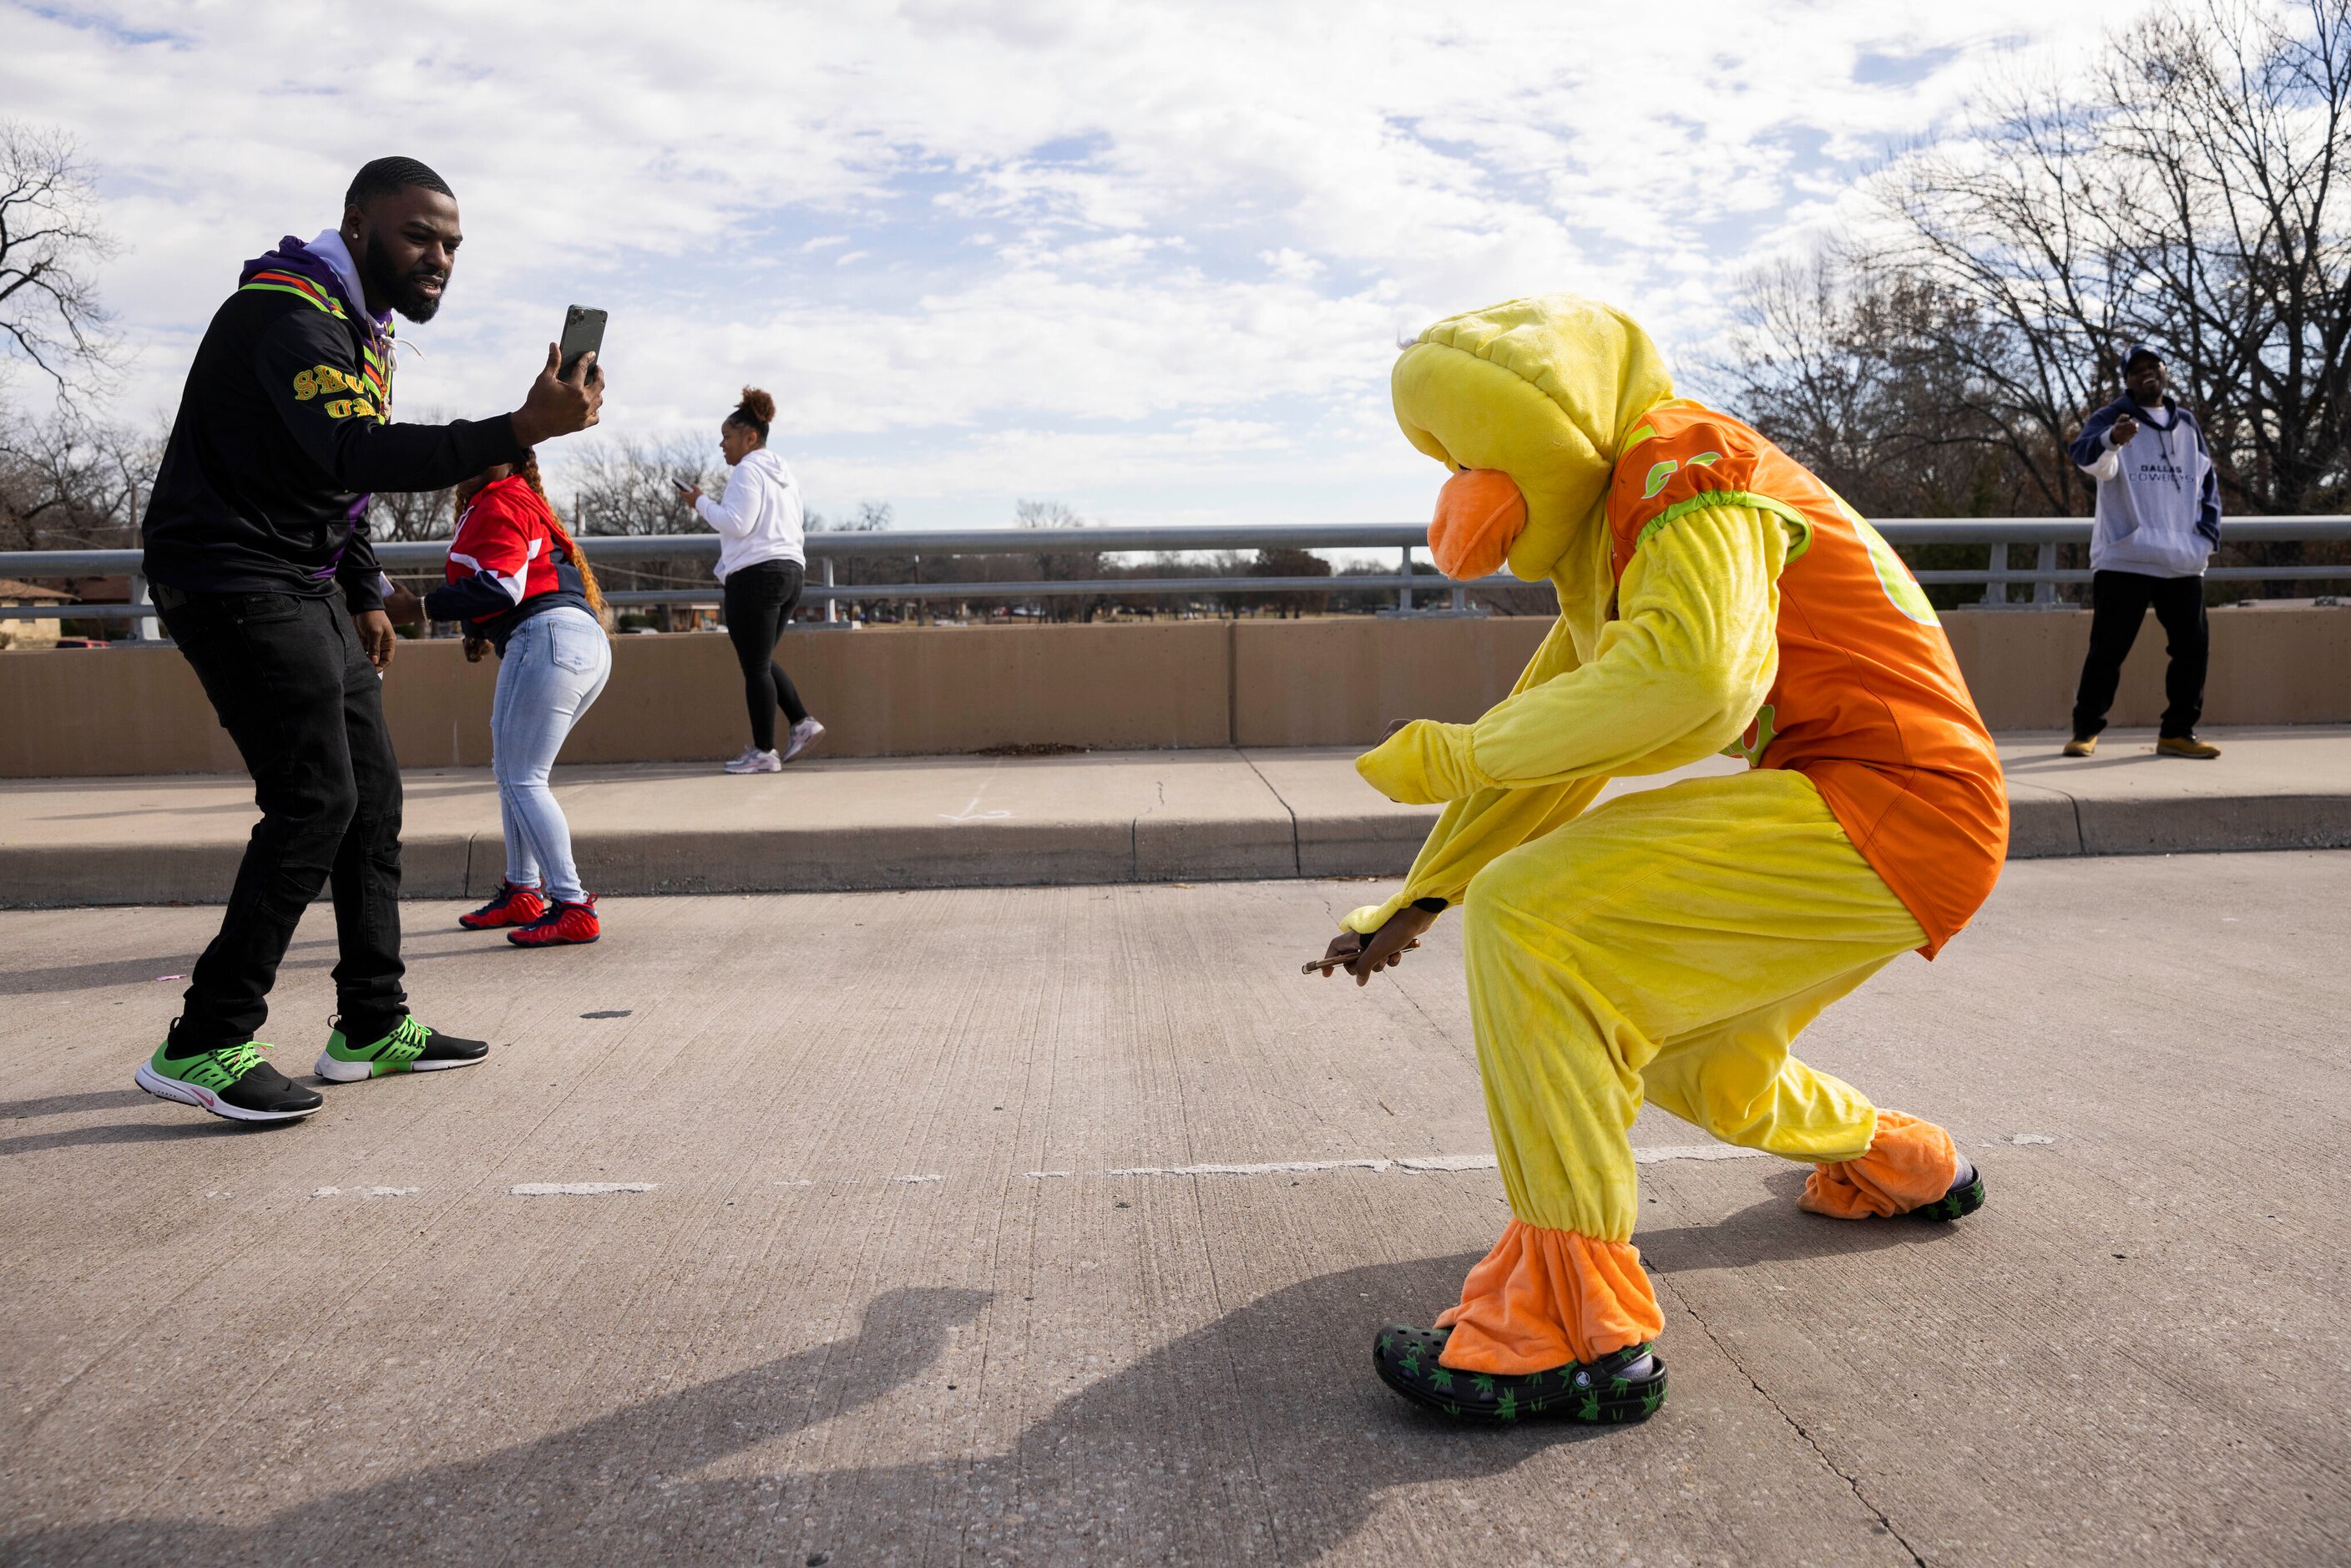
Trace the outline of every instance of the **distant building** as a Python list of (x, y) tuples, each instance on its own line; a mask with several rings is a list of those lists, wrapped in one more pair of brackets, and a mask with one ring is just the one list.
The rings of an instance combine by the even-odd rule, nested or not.
[(12, 605), (76, 603), (76, 594), (41, 587), (18, 580), (0, 579), (0, 649), (53, 648), (57, 644), (60, 622), (57, 618), (41, 617), (10, 618), (7, 612)]

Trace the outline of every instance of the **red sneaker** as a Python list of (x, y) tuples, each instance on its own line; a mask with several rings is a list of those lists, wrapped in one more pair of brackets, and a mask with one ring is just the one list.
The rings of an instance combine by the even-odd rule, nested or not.
[(543, 915), (529, 924), (508, 933), (507, 940), (516, 946), (535, 947), (593, 943), (600, 938), (601, 929), (593, 895), (578, 904), (551, 901)]
[(475, 931), (527, 925), (540, 918), (546, 912), (547, 901), (537, 887), (519, 887), (502, 881), (496, 895), (482, 906), (457, 917), (462, 927)]

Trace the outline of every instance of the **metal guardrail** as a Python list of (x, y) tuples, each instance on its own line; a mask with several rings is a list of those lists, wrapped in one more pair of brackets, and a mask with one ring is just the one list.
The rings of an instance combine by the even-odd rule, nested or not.
[[(1084, 595), (1120, 598), (1212, 593), (1395, 592), (1400, 612), (1412, 612), (1417, 596), (1442, 592), (1458, 613), (1473, 587), (1522, 586), (1506, 574), (1463, 585), (1415, 570), (1413, 557), (1426, 543), (1426, 525), (1387, 523), (1021, 529), (815, 532), (806, 538), (807, 553), (821, 580), (807, 584), (803, 599), (824, 605), (830, 622), (841, 603), (915, 600), (994, 600)], [(1235, 576), (839, 585), (834, 564), (843, 559), (911, 558), (918, 570), (923, 557), (1176, 552), (1268, 549), (1396, 549), (1401, 570), (1395, 574), (1317, 577)], [(1985, 605), (2007, 605), (2010, 585), (2032, 584), (2034, 604), (2055, 607), (2057, 585), (2090, 582), (2090, 570), (2057, 569), (2057, 546), (2089, 543), (2092, 524), (2086, 517), (2007, 519), (1886, 519), (1875, 527), (1896, 546), (1971, 545), (1987, 548), (1984, 569), (1916, 570), (1922, 584), (1983, 584)], [(158, 635), (137, 549), (0, 552), (0, 577), (40, 579), (126, 575), (131, 580), (130, 602), (0, 605), (0, 618), (131, 620), (131, 642)], [(720, 541), (715, 534), (582, 537), (581, 548), (599, 565), (669, 560), (716, 562)], [(2351, 517), (2279, 517), (2225, 521), (2223, 538), (2231, 543), (2351, 540)], [(2204, 574), (2214, 581), (2351, 581), (2351, 566), (2213, 567)], [(405, 573), (440, 567), (446, 541), (379, 542), (375, 553), (388, 570)], [(722, 597), (713, 582), (607, 594), (615, 604), (710, 603)], [(2033, 567), (2012, 568), (2008, 546), (2036, 546)]]

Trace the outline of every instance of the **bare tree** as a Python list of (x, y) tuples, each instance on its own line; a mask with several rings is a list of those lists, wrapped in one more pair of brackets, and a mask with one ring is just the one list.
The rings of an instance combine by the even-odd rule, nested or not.
[(68, 406), (41, 420), (0, 412), (0, 549), (123, 549), (135, 544), (166, 432), (100, 422)]
[(893, 526), (893, 511), (889, 503), (871, 500), (859, 502), (850, 517), (836, 522), (811, 509), (806, 513), (805, 527), (809, 532), (876, 532), (888, 530)]
[[(647, 537), (707, 532), (695, 512), (682, 502), (672, 480), (683, 479), (715, 496), (723, 495), (726, 470), (710, 459), (705, 442), (675, 438), (670, 440), (598, 442), (580, 453), (565, 476), (572, 483), (571, 526), (580, 536)], [(599, 567), (599, 578), (608, 592), (707, 589), (711, 581), (706, 565), (684, 561), (647, 561)]]
[[(1746, 281), (1743, 330), (1720, 374), (1737, 407), (1868, 513), (1920, 516), (2087, 512), (2095, 492), (2064, 452), (2086, 414), (2119, 392), (2119, 353), (2133, 340), (2156, 343), (2207, 432), (2231, 512), (2334, 511), (2351, 495), (2351, 221), (2339, 191), (2351, 103), (2351, 0), (2301, 0), (2288, 10), (2243, 0), (2175, 0), (2109, 39), (2104, 72), (2080, 93), (2016, 75), (1978, 103), (1959, 135), (1891, 161), (1868, 182), (1876, 220), (1802, 266), (1764, 269)], [(2227, 543), (2223, 561), (2259, 564), (2305, 558), (2305, 547)], [(1919, 556), (1919, 566), (1961, 565), (1949, 546)], [(2061, 564), (2085, 565), (2070, 546)]]
[[(2036, 427), (2011, 428), (1960, 392), (1943, 342), (1959, 333), (1959, 308), (1911, 272), (1832, 248), (1802, 266), (1783, 264), (1749, 278), (1729, 364), (1719, 372), (1728, 383), (1732, 406), (1865, 514), (1879, 517), (1983, 517), (2053, 509), (2020, 450), (2045, 455), (2050, 474), (2067, 466)], [(1930, 546), (1905, 551), (1919, 568), (1969, 568), (1981, 565), (1981, 547)], [(1940, 584), (1928, 588), (1929, 599), (1944, 609), (1978, 599), (1975, 587)], [(2056, 493), (2068, 511), (2079, 492), (2070, 486)]]
[(453, 487), (423, 492), (378, 492), (372, 497), (369, 515), (370, 538), (381, 541), (431, 540), (447, 538), (454, 533), (456, 514), (455, 491)]
[[(1103, 576), (1102, 551), (1064, 549), (1039, 551), (1033, 557), (1037, 582), (1092, 581)], [(1016, 502), (1016, 525), (1022, 528), (1081, 528), (1089, 524), (1062, 501), (1022, 500)], [(1107, 602), (1104, 596), (1047, 596), (1041, 611), (1049, 619), (1092, 621)]]
[(100, 224), (95, 179), (78, 159), (73, 141), (61, 131), (14, 119), (0, 120), (0, 335), (9, 356), (30, 362), (69, 395), (113, 367), (116, 350), (109, 316), (99, 303), (96, 285), (96, 266), (119, 253), (119, 246)]
[(2043, 503), (1999, 421), (1955, 402), (1939, 344), (1960, 331), (1956, 307), (1906, 273), (1832, 249), (1804, 264), (1771, 267), (1749, 277), (1728, 371), (1734, 407), (1865, 512), (1885, 516), (1984, 516)]
[(684, 480), (716, 497), (724, 495), (726, 470), (709, 458), (705, 442), (674, 438), (665, 440), (602, 442), (591, 444), (579, 455), (568, 476), (573, 483), (573, 509), (579, 529), (585, 534), (643, 537), (705, 531), (695, 513), (681, 502), (674, 480)]
[[(909, 554), (901, 556), (852, 556), (840, 559), (835, 564), (836, 582), (844, 585), (897, 584), (920, 580), (919, 558)], [(811, 510), (805, 517), (809, 532), (872, 533), (890, 531), (893, 522), (893, 511), (889, 503), (868, 499), (860, 502), (847, 517), (835, 521)], [(895, 620), (913, 612), (914, 601), (868, 601), (857, 610), (862, 618), (872, 620)]]
[(2035, 508), (2067, 516), (2086, 509), (2092, 488), (2064, 456), (2064, 441), (2117, 379), (2107, 368), (2118, 350), (2117, 282), (2126, 265), (2106, 193), (2114, 182), (2135, 177), (2100, 140), (2100, 115), (2048, 88), (2010, 85), (2004, 98), (1982, 105), (1969, 136), (1896, 162), (1876, 178), (1874, 193), (1894, 225), (1893, 234), (1855, 258), (1866, 289), (1890, 299), (1910, 298), (1927, 309), (1898, 326), (1913, 366), (1935, 376), (1941, 406), (1968, 428), (1959, 438), (2000, 448), (2026, 476)]
[(2351, 441), (2351, 220), (2338, 186), (2351, 164), (2351, 0), (2308, 0), (2287, 13), (2236, 0), (2158, 10), (2133, 31), (2106, 70), (2110, 142), (2144, 176), (2116, 193), (2132, 273), (2120, 312), (2153, 341), (2169, 340), (2202, 408), (2223, 481), (2250, 510), (2280, 513), (2337, 509), (2346, 498), (2346, 441)]
[(2062, 452), (2083, 416), (2118, 390), (2120, 348), (2134, 338), (2157, 342), (2207, 426), (2224, 487), (2242, 510), (2297, 511), (2340, 505), (2346, 490), (2346, 439), (2351, 425), (2351, 221), (2339, 191), (2351, 103), (2351, 0), (2305, 0), (2285, 12), (2249, 0), (2174, 0), (2112, 40), (2106, 68), (2085, 97), (2018, 78), (1980, 105), (1966, 136), (1892, 162), (1874, 182), (1890, 231), (1867, 255), (1935, 308), (1913, 330), (1941, 377), (1947, 406), (1987, 427), (1981, 440), (2006, 449), (2038, 504), (2065, 514), (2087, 508), (2091, 490)]

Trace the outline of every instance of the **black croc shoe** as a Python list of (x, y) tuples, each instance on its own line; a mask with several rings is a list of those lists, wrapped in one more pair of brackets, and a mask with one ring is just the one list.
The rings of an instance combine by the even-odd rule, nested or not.
[(1458, 1371), (1438, 1363), (1451, 1331), (1393, 1325), (1379, 1332), (1374, 1345), (1374, 1362), (1380, 1379), (1405, 1398), (1463, 1421), (1506, 1422), (1539, 1416), (1599, 1425), (1637, 1422), (1656, 1412), (1667, 1392), (1667, 1367), (1647, 1342), (1624, 1348), (1590, 1364), (1573, 1364), (1532, 1375), (1495, 1375)]
[(1951, 1221), (1980, 1209), (1985, 1202), (1985, 1191), (1980, 1171), (1970, 1164), (1966, 1173), (1955, 1180), (1952, 1186), (1941, 1199), (1908, 1212), (1909, 1217), (1932, 1221)]

